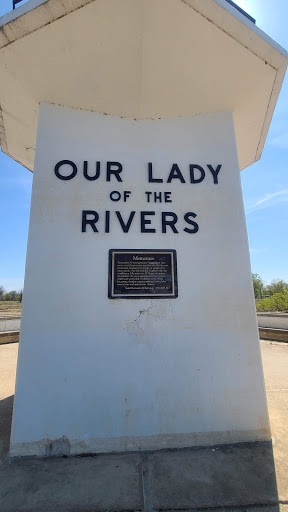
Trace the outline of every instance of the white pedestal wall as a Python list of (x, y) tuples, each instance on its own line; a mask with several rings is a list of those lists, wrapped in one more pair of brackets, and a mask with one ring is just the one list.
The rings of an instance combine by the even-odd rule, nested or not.
[[(183, 118), (136, 121), (41, 103), (36, 149), (17, 380), (10, 455), (43, 455), (145, 449), (262, 440), (270, 438), (250, 268), (249, 254), (232, 113), (223, 112)], [(113, 300), (108, 298), (108, 249), (177, 249), (179, 298), (175, 299), (127, 299)], [(72, 160), (78, 167), (76, 178), (65, 181), (56, 178), (54, 167), (61, 160)], [(87, 233), (81, 232), (81, 210), (96, 210), (99, 215), (97, 234), (87, 227)], [(177, 234), (167, 227), (167, 233), (161, 233), (161, 214), (164, 210), (178, 214)], [(105, 180), (106, 161), (122, 162), (122, 183), (112, 176), (110, 183)], [(147, 203), (146, 191), (171, 192), (172, 203)], [(140, 233), (140, 211), (154, 211), (149, 228), (156, 228), (156, 233)], [(190, 183), (189, 164), (196, 164), (205, 168), (205, 179), (200, 183)], [(101, 161), (101, 175), (96, 181), (85, 180), (82, 170), (84, 160), (89, 162), (89, 172), (95, 173), (95, 161)], [(182, 218), (186, 212), (195, 212), (199, 231), (192, 234), (182, 230), (188, 226)], [(123, 233), (115, 214), (116, 209), (127, 222), (131, 210), (136, 212), (128, 233)], [(132, 192), (127, 201), (112, 202), (109, 196), (112, 190)], [(176, 179), (166, 183), (173, 163), (177, 163), (186, 183)], [(152, 161), (154, 177), (163, 179), (163, 183), (148, 183), (147, 163)], [(222, 165), (215, 184), (207, 165)], [(104, 232), (104, 211), (111, 211), (109, 234)]]

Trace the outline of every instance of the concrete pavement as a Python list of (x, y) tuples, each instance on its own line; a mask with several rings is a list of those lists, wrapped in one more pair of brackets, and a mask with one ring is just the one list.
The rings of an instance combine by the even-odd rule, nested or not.
[(264, 371), (265, 383), (273, 442), (273, 449), (276, 471), (279, 499), (288, 503), (288, 344), (261, 341), (261, 348)]
[(144, 453), (116, 454), (82, 457), (22, 460), (8, 464), (6, 458), (8, 448), (13, 399), (18, 344), (0, 345), (0, 447), (2, 463), (0, 467), (0, 512), (92, 512), (109, 510), (120, 511), (160, 510), (164, 511), (199, 510), (241, 512), (288, 512), (288, 438), (287, 434), (288, 416), (288, 345), (263, 341), (261, 345), (269, 411), (274, 445), (268, 443), (218, 446)]

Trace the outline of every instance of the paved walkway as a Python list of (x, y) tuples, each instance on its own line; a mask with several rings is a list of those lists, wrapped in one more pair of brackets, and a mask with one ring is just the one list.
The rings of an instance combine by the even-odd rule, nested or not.
[(288, 344), (263, 341), (261, 344), (269, 411), (274, 445), (268, 443), (220, 446), (146, 453), (109, 455), (50, 459), (24, 460), (8, 464), (5, 457), (8, 449), (13, 399), (18, 344), (0, 345), (0, 451), (1, 455), (0, 476), (0, 512), (86, 512), (111, 511), (193, 511), (208, 510), (212, 512), (288, 512)]

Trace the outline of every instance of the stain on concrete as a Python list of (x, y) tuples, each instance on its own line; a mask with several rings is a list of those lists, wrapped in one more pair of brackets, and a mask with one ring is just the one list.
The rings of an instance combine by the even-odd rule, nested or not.
[[(125, 323), (123, 327), (128, 333), (135, 336), (139, 341), (143, 341), (145, 333), (149, 331), (149, 325), (151, 321), (156, 322), (162, 319), (168, 314), (169, 304), (165, 299), (160, 301), (152, 301), (150, 306), (147, 308), (138, 310), (138, 314), (136, 318)], [(145, 341), (149, 341), (149, 335)]]
[(130, 321), (126, 323), (124, 329), (129, 333), (127, 334), (132, 334), (136, 336), (139, 340), (142, 340), (144, 335), (144, 330), (140, 324), (140, 318), (143, 313), (144, 315), (145, 310), (139, 310), (139, 313), (135, 320)]
[(61, 438), (57, 438), (53, 440), (47, 439), (43, 442), (39, 443), (40, 445), (40, 450), (42, 455), (47, 457), (54, 456), (65, 455), (69, 455), (71, 451), (71, 445), (69, 440), (67, 436), (63, 435)]

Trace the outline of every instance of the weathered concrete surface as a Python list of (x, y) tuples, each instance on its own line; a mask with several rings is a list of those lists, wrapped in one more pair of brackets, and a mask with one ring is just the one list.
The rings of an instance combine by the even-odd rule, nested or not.
[(268, 328), (259, 327), (259, 336), (263, 339), (275, 341), (288, 342), (288, 329), (284, 329)]
[(180, 507), (193, 509), (201, 504), (202, 507), (247, 505), (263, 503), (274, 503), (278, 501), (273, 455), (271, 443), (262, 443), (246, 445), (232, 445), (181, 452), (169, 453), (157, 453), (149, 457), (150, 469), (151, 501), (154, 509), (176, 509)]
[(194, 509), (189, 509), (181, 510), (177, 509), (177, 512), (189, 512), (187, 511), (196, 512), (203, 512), (203, 510), (207, 510), (207, 512), (223, 512), (227, 510), (227, 512), (287, 512), (288, 510), (288, 505), (282, 504), (278, 504), (276, 505), (258, 506), (234, 508), (229, 507), (228, 509), (223, 507), (215, 509), (210, 509), (212, 508), (206, 509)]
[(265, 383), (273, 441), (273, 448), (276, 470), (279, 500), (288, 502), (288, 345), (281, 343), (262, 341), (261, 344)]
[(14, 331), (19, 331), (21, 323), (21, 316), (15, 317), (17, 316), (12, 317), (8, 316), (10, 317), (0, 317), (0, 334), (1, 332)]
[(140, 455), (118, 455), (108, 457), (102, 456), (98, 457), (76, 458), (22, 461), (9, 465), (5, 465), (1, 473), (0, 493), (2, 505), (1, 512), (28, 512), (60, 511), (64, 510), (84, 512), (100, 510), (142, 510), (143, 508)]
[[(199, 448), (139, 454), (125, 454), (84, 457), (21, 460), (8, 464), (5, 456), (8, 449), (15, 378), (15, 372), (18, 344), (0, 346), (0, 432), (2, 459), (0, 466), (0, 512), (86, 512), (134, 510), (169, 510), (201, 512), (209, 507), (209, 512), (288, 512), (288, 438), (287, 434), (288, 416), (288, 348), (286, 344), (263, 341), (261, 345), (273, 441), (273, 451), (271, 444), (229, 445), (210, 448)], [(276, 469), (277, 487), (274, 470), (273, 452)]]
[(268, 312), (258, 312), (257, 315), (258, 327), (267, 328), (278, 329), (282, 329), (287, 330), (288, 328), (288, 313)]
[(13, 408), (13, 398), (15, 386), (16, 366), (18, 351), (18, 343), (16, 344), (8, 344), (0, 347), (0, 461), (4, 458), (6, 453), (8, 452)]
[(14, 343), (18, 343), (19, 341), (19, 331), (9, 331), (7, 332), (0, 332), (0, 344)]
[(16, 372), (16, 368), (18, 352), (18, 344), (14, 344), (12, 345), (8, 344), (0, 348), (0, 377), (1, 381), (0, 390), (0, 400), (7, 399), (10, 395), (14, 395), (15, 385)]

